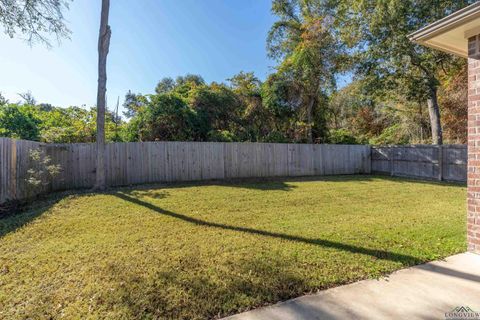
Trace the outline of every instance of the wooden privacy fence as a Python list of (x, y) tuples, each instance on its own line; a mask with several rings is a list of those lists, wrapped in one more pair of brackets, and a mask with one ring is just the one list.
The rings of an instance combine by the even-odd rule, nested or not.
[[(136, 142), (134, 143), (111, 143), (106, 145), (106, 173), (108, 186), (117, 186), (146, 183), (206, 180), (254, 177), (299, 176), (370, 173), (370, 146), (356, 145), (323, 145), (301, 144), (251, 143), (183, 142)], [(0, 138), (0, 203), (12, 199), (22, 199), (40, 192), (93, 187), (95, 179), (95, 159), (96, 148), (95, 144), (49, 144), (5, 138)], [(61, 172), (42, 190), (31, 192), (25, 180), (28, 169), (37, 167), (28, 157), (29, 150), (39, 148), (52, 158), (52, 163), (61, 165)]]
[(371, 164), (371, 168), (372, 172), (377, 173), (389, 174), (393, 176), (399, 176), (450, 181), (466, 182), (467, 176), (467, 145), (445, 145), (441, 146), (425, 145), (409, 145), (407, 146), (396, 146), (372, 147)]

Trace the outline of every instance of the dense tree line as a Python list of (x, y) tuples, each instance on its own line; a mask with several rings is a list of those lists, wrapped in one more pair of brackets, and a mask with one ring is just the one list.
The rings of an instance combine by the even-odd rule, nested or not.
[[(309, 141), (309, 125), (305, 113), (287, 81), (277, 74), (273, 74), (263, 83), (252, 74), (241, 72), (228, 80), (227, 84), (207, 83), (198, 75), (189, 75), (175, 79), (166, 78), (158, 83), (155, 94), (144, 95), (128, 92), (125, 98), (123, 118), (111, 111), (106, 111), (106, 140), (110, 142), (117, 141), (215, 141), (292, 142), (303, 143)], [(341, 89), (320, 96), (312, 111), (313, 122), (311, 126), (313, 143), (361, 143), (384, 144), (424, 143), (430, 142), (429, 116), (424, 104), (399, 97), (381, 97), (368, 95), (361, 80), (356, 80)], [(30, 101), (12, 103), (0, 98), (0, 136), (55, 143), (94, 142), (96, 133), (96, 109), (81, 107), (56, 107), (46, 104), (34, 104)], [(466, 101), (467, 97), (466, 68), (462, 67), (442, 76), (439, 97), (443, 119), (445, 141), (455, 143), (464, 143), (466, 139)]]
[[(406, 143), (463, 143), (466, 139), (466, 113), (467, 107), (466, 62), (447, 54), (416, 45), (408, 40), (409, 33), (471, 3), (467, 0), (406, 0), (379, 1), (369, 0), (272, 0), (272, 12), (278, 18), (272, 27), (267, 39), (268, 54), (277, 64), (275, 70), (262, 82), (251, 72), (241, 72), (222, 83), (207, 83), (199, 74), (160, 79), (154, 94), (126, 93), (123, 117), (106, 110), (106, 141), (152, 141), (163, 140), (343, 143), (401, 144)], [(91, 142), (95, 140), (96, 110), (76, 107), (62, 108), (36, 103), (32, 96), (24, 95), (22, 103), (12, 103), (0, 98), (0, 135), (49, 142)], [(342, 74), (353, 78), (348, 85), (338, 89), (336, 82)]]
[[(0, 96), (0, 136), (53, 143), (94, 142), (96, 138), (96, 108), (87, 109), (80, 107), (57, 107), (47, 104), (33, 104), (34, 100), (12, 103)], [(121, 128), (123, 123), (119, 116), (115, 116), (112, 112), (107, 112), (106, 121), (106, 133), (108, 141), (121, 141)]]

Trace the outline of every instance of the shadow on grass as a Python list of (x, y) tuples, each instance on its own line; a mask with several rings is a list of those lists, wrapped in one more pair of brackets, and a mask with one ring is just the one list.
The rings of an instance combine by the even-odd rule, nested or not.
[[(112, 194), (125, 198), (125, 200), (138, 203), (160, 213), (172, 216), (196, 224), (268, 236), (303, 242), (328, 246), (327, 240), (306, 239), (288, 235), (271, 233), (267, 231), (217, 224), (200, 220), (161, 209), (138, 199), (145, 198), (161, 199), (168, 196), (168, 189), (210, 185), (259, 190), (293, 191), (296, 187), (290, 183), (312, 181), (339, 182), (353, 182), (365, 183), (376, 179), (389, 181), (401, 184), (423, 184), (441, 186), (451, 186), (464, 187), (463, 183), (430, 181), (381, 175), (334, 175), (328, 176), (284, 177), (262, 178), (248, 178), (224, 180), (218, 180), (160, 184), (141, 185), (113, 190)], [(67, 195), (88, 193), (89, 190), (78, 190), (46, 196), (18, 209), (16, 213), (0, 214), (0, 238), (30, 222), (48, 210)], [(379, 256), (389, 255), (388, 252), (372, 250)], [(344, 244), (332, 245), (330, 246), (341, 248)], [(349, 250), (345, 246), (344, 250), (355, 252), (360, 251)], [(408, 260), (414, 257), (404, 257)]]
[(136, 198), (143, 198), (162, 199), (168, 197), (169, 193), (163, 189), (166, 189), (164, 188), (150, 188), (153, 186), (139, 186), (132, 189), (128, 189), (122, 190), (123, 193)]
[(120, 305), (128, 311), (127, 317), (133, 319), (217, 319), (241, 311), (245, 311), (254, 307), (292, 298), (308, 291), (309, 287), (307, 279), (300, 273), (295, 273), (288, 262), (281, 261), (277, 258), (258, 258), (246, 257), (239, 261), (229, 264), (228, 268), (213, 269), (207, 270), (199, 257), (194, 255), (190, 255), (173, 269), (169, 270), (158, 270), (149, 274), (140, 275), (134, 271), (126, 271), (123, 265), (110, 264), (111, 273), (116, 275), (115, 295), (110, 295), (105, 297), (107, 305)]
[(275, 190), (282, 191), (290, 191), (297, 187), (289, 184), (287, 182), (302, 181), (302, 180), (291, 179), (279, 177), (266, 177), (264, 178), (240, 178), (220, 180), (207, 180), (197, 181), (175, 182), (170, 182), (163, 184), (155, 184), (144, 186), (142, 186), (142, 189), (160, 187), (163, 189), (176, 188), (182, 188), (202, 186), (221, 186), (237, 188), (250, 189), (265, 191)]
[(379, 174), (347, 174), (345, 175), (336, 175), (316, 176), (296, 177), (292, 177), (278, 178), (284, 182), (294, 182), (315, 181), (338, 182), (370, 182), (374, 180), (379, 180), (388, 181), (401, 184), (420, 184), (424, 185), (447, 186), (455, 186), (459, 187), (466, 186), (466, 182), (442, 181), (430, 180), (426, 180), (421, 178), (407, 177), (394, 176)]
[[(104, 301), (99, 302), (109, 305), (121, 305), (123, 310), (127, 310), (126, 317), (133, 319), (216, 319), (276, 302), (283, 301), (320, 290), (349, 283), (354, 279), (343, 278), (333, 282), (325, 283), (323, 287), (313, 289), (308, 277), (303, 274), (293, 271), (299, 268), (275, 256), (265, 257), (245, 257), (218, 269), (206, 268), (199, 257), (193, 254), (188, 256), (172, 269), (159, 270), (146, 274), (139, 274), (132, 270), (125, 269), (122, 265), (113, 263), (109, 266), (111, 274), (117, 275), (115, 279), (114, 294), (103, 297)], [(356, 303), (368, 306), (368, 299), (353, 300), (351, 304), (330, 299), (325, 303), (312, 303), (312, 301), (320, 302), (321, 297), (314, 300), (301, 301), (293, 300), (282, 304), (283, 314), (296, 319), (356, 319), (365, 318), (367, 309), (356, 309)], [(478, 282), (477, 276), (455, 271), (449, 268), (426, 264), (419, 267), (425, 270)], [(282, 313), (265, 313), (256, 314), (263, 319), (281, 319)], [(428, 305), (432, 303), (428, 296), (415, 295), (419, 304)], [(380, 304), (374, 308), (384, 315), (389, 313), (388, 308)], [(403, 296), (400, 303), (405, 303), (406, 299)], [(429, 318), (428, 313), (419, 318)], [(423, 282), (418, 286), (425, 290)], [(451, 310), (447, 305), (444, 310)]]
[[(141, 317), (191, 319), (193, 314), (200, 318), (217, 318), (272, 303), (292, 298), (311, 292), (312, 286), (302, 273), (291, 272), (296, 269), (274, 256), (251, 258), (227, 264), (231, 270), (220, 269), (214, 273), (203, 270), (195, 260), (195, 255), (181, 260), (183, 264), (171, 272), (167, 270), (146, 277), (118, 272), (112, 273), (121, 274), (116, 290), (120, 295), (115, 302), (127, 307), (130, 313)], [(331, 248), (355, 254), (362, 254), (378, 259), (400, 263), (403, 267), (421, 264), (426, 261), (414, 256), (342, 243), (325, 239), (318, 239), (262, 230), (207, 221), (186, 215), (170, 211), (120, 192), (113, 194), (125, 201), (144, 207), (154, 212), (196, 225), (277, 239), (309, 244), (326, 248)], [(480, 277), (442, 267), (432, 271), (472, 281), (478, 281)], [(320, 314), (327, 315), (329, 310), (309, 310), (302, 308), (292, 310), (292, 314), (306, 318)], [(345, 284), (353, 280), (345, 278), (327, 284), (323, 287), (316, 287), (315, 290)], [(168, 293), (173, 291), (176, 295), (169, 297)], [(179, 294), (183, 299), (178, 299)]]
[(289, 181), (278, 179), (267, 179), (263, 180), (255, 179), (248, 179), (244, 180), (228, 180), (223, 183), (217, 183), (217, 185), (228, 186), (239, 188), (250, 189), (264, 191), (291, 191), (296, 188), (296, 186), (288, 184)]
[(53, 196), (43, 196), (34, 201), (31, 201), (25, 204), (20, 204), (14, 211), (6, 213), (0, 215), (0, 239), (9, 233), (14, 231), (20, 228), (34, 220), (40, 216), (51, 208), (57, 203), (71, 193), (60, 193)]
[[(375, 180), (381, 180), (401, 184), (416, 184), (442, 186), (466, 187), (465, 183), (427, 180), (402, 177), (394, 177), (386, 175), (378, 175), (356, 174), (354, 175), (309, 176), (289, 177), (275, 177), (253, 178), (240, 178), (221, 180), (187, 181), (185, 182), (171, 182), (159, 184), (157, 183), (133, 186), (119, 189), (123, 192), (136, 197), (150, 197), (156, 199), (163, 198), (169, 194), (166, 190), (173, 188), (184, 188), (206, 186), (222, 186), (236, 188), (250, 189), (264, 191), (276, 190), (279, 191), (292, 191), (298, 187), (291, 183), (315, 181), (334, 182), (351, 182), (366, 183)], [(159, 189), (165, 190), (162, 193)]]
[(206, 221), (163, 209), (152, 204), (130, 196), (124, 193), (116, 192), (114, 195), (124, 200), (144, 207), (161, 214), (175, 218), (200, 226), (204, 226), (240, 232), (285, 240), (286, 240), (321, 246), (323, 247), (332, 248), (353, 253), (357, 253), (371, 256), (380, 259), (400, 262), (404, 265), (412, 265), (420, 263), (424, 261), (412, 256), (381, 250), (371, 249), (342, 243), (323, 239), (314, 239), (280, 233), (261, 230), (245, 227), (229, 225)]

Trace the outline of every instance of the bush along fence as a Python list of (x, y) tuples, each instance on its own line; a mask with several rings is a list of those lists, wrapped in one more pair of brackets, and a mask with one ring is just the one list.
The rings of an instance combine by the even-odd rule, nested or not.
[[(370, 173), (371, 161), (371, 147), (362, 145), (323, 145), (301, 144), (249, 143), (185, 142), (136, 142), (134, 143), (111, 143), (106, 145), (106, 173), (108, 186), (120, 186), (145, 183), (189, 181), (242, 178), (271, 177), (283, 177)], [(96, 165), (95, 160), (96, 144), (47, 144), (29, 141), (0, 138), (0, 203), (10, 200), (18, 200), (28, 198), (45, 192), (85, 188), (94, 186)], [(48, 167), (59, 165), (58, 173), (50, 174)], [(37, 157), (32, 159), (31, 150), (38, 150)], [(33, 178), (37, 183), (33, 185), (29, 181)]]
[(466, 182), (467, 178), (467, 145), (445, 145), (441, 146), (425, 145), (409, 145), (407, 146), (398, 146), (372, 147), (371, 152), (371, 169), (373, 173), (388, 174), (394, 176), (398, 176), (424, 179), (435, 180), (440, 180), (458, 182)]

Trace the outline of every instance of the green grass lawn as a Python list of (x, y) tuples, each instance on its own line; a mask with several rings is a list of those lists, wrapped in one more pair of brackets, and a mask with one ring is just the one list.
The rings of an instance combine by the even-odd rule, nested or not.
[(465, 251), (465, 187), (461, 186), (370, 176), (344, 176), (327, 178), (210, 184), (206, 185), (194, 184), (141, 187), (115, 190), (104, 194), (88, 194), (53, 198), (24, 213), (0, 219), (0, 319), (90, 318), (113, 319), (175, 318), (192, 319), (216, 318), (326, 288), (362, 279), (376, 277), (397, 269)]

